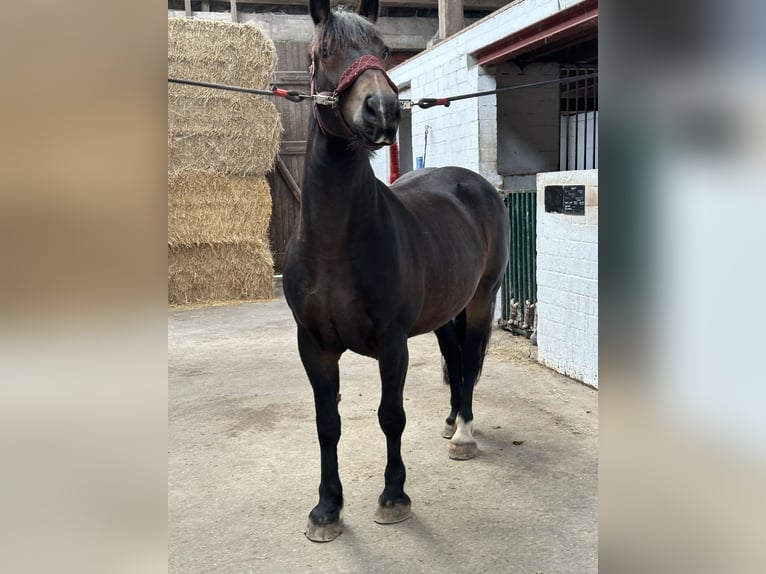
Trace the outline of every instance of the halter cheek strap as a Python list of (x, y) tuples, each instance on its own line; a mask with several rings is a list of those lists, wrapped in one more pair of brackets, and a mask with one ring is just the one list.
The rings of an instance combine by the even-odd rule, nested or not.
[(344, 139), (356, 139), (356, 135), (348, 125), (337, 106), (340, 95), (350, 87), (363, 72), (372, 69), (381, 71), (387, 82), (394, 92), (398, 94), (398, 88), (386, 73), (384, 66), (374, 55), (364, 55), (358, 58), (344, 71), (334, 92), (316, 92), (316, 68), (314, 55), (312, 52), (312, 62), (310, 71), (311, 79), (311, 96), (325, 96), (333, 98), (331, 105), (319, 105), (314, 101), (313, 110), (314, 116), (321, 130), (328, 135)]
[(331, 99), (332, 103), (330, 104), (319, 105), (315, 99), (312, 107), (313, 115), (322, 132), (329, 136), (350, 140), (355, 138), (356, 136), (346, 122), (337, 106), (337, 93), (323, 92), (317, 92), (315, 76), (312, 70), (311, 85), (311, 96), (324, 96)]

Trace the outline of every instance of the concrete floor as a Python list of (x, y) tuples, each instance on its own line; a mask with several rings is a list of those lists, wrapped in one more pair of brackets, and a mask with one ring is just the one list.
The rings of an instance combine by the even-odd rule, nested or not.
[(344, 534), (329, 544), (312, 543), (303, 536), (308, 513), (317, 500), (319, 461), (311, 390), (297, 354), (294, 323), (283, 298), (272, 301), (188, 310), (170, 310), (168, 325), (169, 392), (168, 499), (169, 572), (368, 573), (590, 573), (597, 571), (597, 392), (530, 361), (528, 341), (498, 329), (494, 334), (474, 403), (476, 437), (480, 451), (474, 460), (459, 462), (447, 458), (448, 442), (440, 436), (449, 403), (449, 390), (441, 381), (441, 364), (435, 337), (427, 334), (410, 340), (410, 366), (404, 398), (408, 421), (403, 438), (403, 455), (408, 472), (406, 489), (413, 502), (412, 518), (400, 524), (381, 526), (371, 520), (382, 486), (386, 443), (375, 418), (380, 387), (375, 361), (348, 353), (341, 360), (341, 379), (343, 434), (339, 448), (340, 471), (346, 500)]

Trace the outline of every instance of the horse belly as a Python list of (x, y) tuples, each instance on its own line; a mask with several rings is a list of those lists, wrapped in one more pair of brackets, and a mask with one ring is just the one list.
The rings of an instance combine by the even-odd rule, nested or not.
[[(415, 247), (422, 270), (422, 298), (421, 311), (411, 330), (411, 336), (435, 330), (456, 317), (468, 304), (475, 295), (482, 279), (487, 274), (488, 248), (484, 227), (485, 221), (494, 217), (492, 210), (485, 209), (486, 195), (496, 193), (492, 187), (478, 175), (455, 168), (435, 168), (431, 173), (418, 177), (412, 176), (404, 189), (399, 190), (401, 199), (406, 203), (421, 228)], [(483, 181), (478, 190), (473, 180)], [(461, 184), (457, 180), (457, 176), (468, 179)]]
[(475, 260), (465, 264), (465, 257), (460, 258), (461, 263), (455, 263), (450, 257), (446, 257), (438, 265), (434, 265), (427, 269), (424, 278), (421, 310), (411, 330), (411, 336), (432, 331), (442, 326), (454, 318), (464, 309), (475, 294), (481, 278), (483, 269), (479, 262)]
[(471, 290), (466, 290), (447, 299), (440, 297), (437, 295), (432, 296), (426, 295), (423, 305), (423, 310), (410, 331), (410, 337), (436, 330), (455, 318), (467, 305), (475, 291), (475, 288)]

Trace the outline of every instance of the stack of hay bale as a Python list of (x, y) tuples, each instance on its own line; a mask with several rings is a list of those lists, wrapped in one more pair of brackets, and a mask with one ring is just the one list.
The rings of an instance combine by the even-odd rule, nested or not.
[[(274, 292), (273, 261), (269, 245), (268, 231), (272, 205), (270, 191), (265, 175), (272, 169), (279, 147), (281, 131), (280, 117), (272, 101), (268, 97), (175, 84), (168, 84), (168, 301), (175, 305), (271, 298)], [(268, 87), (276, 65), (276, 50), (271, 40), (256, 26), (197, 20), (168, 19), (168, 76), (261, 89)]]

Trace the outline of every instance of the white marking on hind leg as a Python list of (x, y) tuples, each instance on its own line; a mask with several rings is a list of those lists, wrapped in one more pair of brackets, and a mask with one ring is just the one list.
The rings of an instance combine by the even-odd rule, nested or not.
[(449, 457), (456, 460), (467, 460), (473, 458), (477, 451), (477, 445), (473, 437), (473, 421), (465, 422), (459, 414), (456, 421), (456, 429), (449, 446)]
[(451, 442), (457, 444), (471, 443), (475, 442), (473, 436), (473, 420), (465, 422), (460, 414), (456, 419), (456, 429), (452, 437)]

